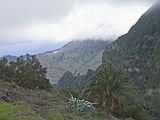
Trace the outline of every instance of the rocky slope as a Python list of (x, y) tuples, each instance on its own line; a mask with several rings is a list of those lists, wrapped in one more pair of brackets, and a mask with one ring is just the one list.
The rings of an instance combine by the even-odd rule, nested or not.
[(160, 87), (160, 80), (159, 82), (160, 76), (159, 77), (160, 71), (160, 2), (159, 2), (153, 6), (144, 14), (142, 16), (134, 26), (130, 29), (128, 33), (120, 37), (114, 42), (109, 45), (108, 45), (104, 51), (102, 61), (103, 65), (106, 65), (111, 64), (115, 66), (126, 68), (130, 74), (132, 79), (136, 85), (140, 88), (144, 90), (146, 88), (156, 88)]
[[(57, 109), (65, 110), (64, 105), (65, 105), (64, 100), (63, 98), (56, 96), (56, 94), (52, 94), (46, 91), (40, 90), (42, 91), (36, 90), (32, 90), (24, 88), (19, 86), (14, 83), (11, 83), (0, 80), (0, 110), (1, 108), (2, 102), (4, 102), (16, 104), (21, 104), (26, 106), (26, 110), (21, 110), (17, 113), (16, 114), (17, 117), (37, 116), (45, 117), (48, 113), (50, 110), (58, 108)], [(3, 119), (3, 117), (2, 113), (4, 112), (0, 112), (0, 120), (1, 119)], [(19, 120), (21, 119), (17, 119), (15, 120)], [(6, 98), (6, 99), (3, 98), (7, 97)], [(14, 120), (13, 117), (12, 119)], [(38, 120), (40, 119), (35, 119)], [(7, 109), (6, 107), (5, 109)], [(6, 120), (5, 118), (4, 120)]]
[(52, 51), (40, 54), (37, 54), (37, 56), (43, 66), (47, 68), (48, 72), (47, 76), (50, 80), (52, 84), (54, 84), (58, 82), (58, 81), (63, 75), (66, 71), (70, 71), (73, 75), (78, 75), (78, 74), (82, 75), (87, 74), (87, 70), (90, 69), (91, 69), (95, 70), (102, 62), (102, 53), (105, 47), (108, 42), (107, 41), (97, 40), (86, 40), (82, 41), (72, 41), (67, 44), (61, 48), (54, 51)]

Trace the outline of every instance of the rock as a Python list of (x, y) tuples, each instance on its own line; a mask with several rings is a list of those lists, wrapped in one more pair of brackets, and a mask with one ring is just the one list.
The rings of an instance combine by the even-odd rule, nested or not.
[(8, 102), (10, 102), (10, 100), (8, 96), (7, 95), (3, 95), (0, 99), (3, 101)]

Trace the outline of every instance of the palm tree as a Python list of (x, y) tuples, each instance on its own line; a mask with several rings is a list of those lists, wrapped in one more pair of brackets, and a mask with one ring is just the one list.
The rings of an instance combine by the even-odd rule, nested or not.
[(99, 103), (103, 108), (110, 107), (113, 112), (116, 106), (116, 105), (120, 105), (124, 102), (126, 94), (127, 95), (133, 93), (131, 83), (130, 85), (129, 79), (125, 73), (125, 72), (120, 69), (117, 69), (111, 66), (107, 66), (109, 67), (105, 67), (99, 70), (95, 76), (94, 75), (93, 79), (85, 91), (84, 94), (88, 96), (87, 97), (93, 100), (95, 101), (93, 102)]

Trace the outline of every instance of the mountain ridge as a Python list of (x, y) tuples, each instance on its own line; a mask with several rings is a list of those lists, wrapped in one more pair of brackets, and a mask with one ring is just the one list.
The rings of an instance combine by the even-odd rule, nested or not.
[(44, 53), (37, 54), (37, 57), (40, 61), (43, 66), (47, 68), (48, 72), (47, 76), (50, 80), (52, 84), (56, 84), (61, 77), (62, 77), (65, 72), (69, 71), (73, 74), (76, 75), (80, 74), (82, 75), (87, 74), (88, 69), (92, 69), (95, 70), (102, 62), (101, 63), (102, 57), (102, 53), (106, 45), (107, 43), (108, 45), (108, 41), (100, 40), (75, 40), (68, 43), (62, 47), (58, 49)]
[(6, 58), (8, 61), (8, 62), (15, 61), (17, 58), (17, 56), (10, 55), (7, 55), (0, 57), (0, 59)]
[[(60, 48), (58, 49), (52, 50), (42, 53), (35, 54), (41, 63), (43, 67), (46, 67), (48, 72), (47, 73), (47, 78), (51, 80), (49, 81), (53, 84), (56, 84), (61, 77), (62, 77), (65, 72), (70, 71), (73, 75), (77, 75), (79, 74), (83, 75), (87, 74), (88, 69), (92, 69), (95, 70), (102, 62), (101, 63), (102, 57), (102, 53), (105, 47), (109, 42), (104, 40), (86, 39), (88, 40), (74, 40), (66, 44)], [(14, 61), (15, 61), (17, 57), (16, 56), (7, 55), (2, 57), (2, 58), (6, 58), (9, 62)], [(25, 55), (23, 55), (24, 57), (25, 59)]]
[[(103, 65), (112, 64), (116, 66), (126, 68), (129, 72), (131, 74), (131, 78), (132, 78), (136, 85), (141, 85), (138, 87), (148, 87), (149, 83), (154, 79), (150, 76), (153, 76), (158, 73), (153, 73), (153, 71), (159, 71), (157, 67), (156, 69), (158, 70), (153, 70), (156, 67), (155, 62), (159, 64), (160, 63), (156, 60), (159, 55), (158, 48), (160, 48), (160, 8), (160, 4), (152, 6), (146, 13), (145, 12), (136, 24), (130, 29), (128, 33), (120, 37), (115, 41), (106, 47), (103, 54), (102, 63)], [(153, 68), (152, 71), (150, 68)]]

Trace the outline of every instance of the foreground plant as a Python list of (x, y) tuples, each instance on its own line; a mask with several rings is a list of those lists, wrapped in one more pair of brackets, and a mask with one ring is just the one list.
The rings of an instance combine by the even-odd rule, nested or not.
[(81, 115), (83, 115), (84, 113), (84, 115), (92, 113), (93, 109), (93, 103), (92, 103), (88, 101), (82, 100), (78, 100), (80, 99), (74, 98), (71, 94), (71, 98), (67, 100), (69, 101), (66, 103), (66, 110), (69, 112), (75, 113)]

